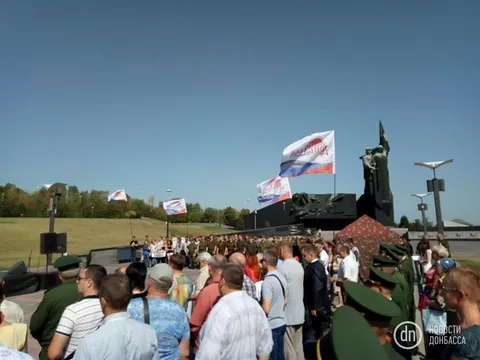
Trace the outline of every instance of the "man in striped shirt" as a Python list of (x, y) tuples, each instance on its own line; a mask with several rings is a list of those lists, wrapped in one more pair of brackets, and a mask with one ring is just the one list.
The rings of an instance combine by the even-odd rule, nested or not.
[(81, 271), (77, 279), (77, 288), (84, 298), (80, 301), (68, 306), (63, 313), (51, 343), (48, 349), (48, 358), (53, 360), (62, 359), (63, 356), (65, 360), (72, 359), (74, 355), (79, 342), (88, 334), (96, 330), (100, 324), (104, 317), (99, 300), (98, 293), (101, 284), (107, 273), (105, 268), (100, 265), (90, 265)]

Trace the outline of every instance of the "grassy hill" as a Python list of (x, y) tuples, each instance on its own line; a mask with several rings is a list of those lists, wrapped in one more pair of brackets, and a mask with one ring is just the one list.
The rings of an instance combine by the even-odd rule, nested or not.
[[(64, 219), (60, 218), (55, 220), (55, 231), (58, 233), (67, 232), (67, 249), (69, 254), (88, 252), (90, 249), (128, 245), (131, 237), (130, 220), (126, 219)], [(44, 266), (45, 262), (45, 255), (40, 256), (40, 233), (48, 231), (49, 222), (48, 218), (0, 218), (0, 268), (8, 268), (17, 261), (24, 260), (26, 264), (32, 250), (31, 267)], [(165, 222), (149, 219), (132, 219), (131, 222), (134, 235), (142, 242), (146, 233), (151, 237), (166, 236), (166, 226)], [(229, 232), (229, 230), (213, 224), (170, 224), (170, 233), (181, 236), (192, 235), (204, 235)]]

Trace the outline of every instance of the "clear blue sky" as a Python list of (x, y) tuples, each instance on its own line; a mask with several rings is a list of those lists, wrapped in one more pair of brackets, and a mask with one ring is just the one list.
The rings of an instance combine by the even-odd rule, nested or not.
[[(444, 219), (460, 218), (480, 224), (478, 146), (480, 103), (480, 2), (431, 0), (258, 1), (6, 1), (0, 2), (0, 126), (0, 183), (11, 182), (32, 191), (40, 184), (61, 181), (76, 185), (81, 189), (125, 190), (133, 196), (147, 198), (152, 192), (158, 201), (166, 198), (165, 189), (172, 188), (172, 195), (208, 206), (256, 207), (256, 184), (278, 174), (282, 149), (297, 139), (317, 131), (335, 130), (337, 149), (337, 192), (363, 193), (362, 155), (365, 147), (378, 145), (378, 119), (382, 120), (391, 143), (390, 170), (397, 220), (403, 214), (417, 218), (416, 201), (410, 194), (427, 191), (425, 181), (432, 171), (412, 166), (414, 161), (431, 161), (454, 158), (455, 162), (438, 171), (446, 179), (447, 191), (442, 196)], [(309, 175), (290, 180), (293, 192), (332, 193), (332, 175)], [(433, 203), (428, 217), (434, 218)]]

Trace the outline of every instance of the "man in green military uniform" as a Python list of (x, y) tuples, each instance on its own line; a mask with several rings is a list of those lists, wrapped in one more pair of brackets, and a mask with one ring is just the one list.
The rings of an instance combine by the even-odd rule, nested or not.
[(82, 295), (78, 292), (76, 281), (79, 275), (81, 259), (71, 256), (63, 256), (55, 261), (54, 266), (59, 272), (58, 276), (61, 280), (61, 284), (45, 292), (44, 296), (37, 309), (31, 317), (30, 326), (30, 330), (33, 337), (38, 341), (42, 348), (38, 358), (41, 360), (47, 360), (47, 351), (61, 317), (66, 307), (80, 300)]
[(218, 249), (217, 253), (220, 255), (225, 256), (226, 245), (225, 239), (221, 238), (220, 238), (217, 244), (217, 249)]
[[(390, 336), (391, 332), (390, 325), (392, 318), (397, 317), (401, 315), (401, 310), (398, 305), (381, 294), (370, 289), (362, 284), (351, 282), (344, 283), (344, 289), (347, 301), (346, 305), (350, 306), (362, 314), (371, 327), (379, 342), (384, 348), (391, 360), (405, 360), (393, 348), (390, 342), (391, 338)], [(381, 274), (376, 274), (382, 278)]]
[[(407, 281), (398, 269), (399, 263), (397, 258), (391, 258), (379, 255), (375, 255), (373, 261), (373, 266), (377, 268), (381, 271), (395, 278), (397, 284), (394, 288), (391, 295), (392, 301), (396, 303), (400, 308), (402, 312), (401, 316), (392, 319), (391, 328), (393, 330), (401, 323), (409, 319), (410, 310), (409, 303), (410, 303), (408, 285)], [(397, 352), (401, 354), (406, 359), (411, 359), (411, 352), (408, 350), (402, 349), (397, 346), (394, 346)], [(411, 344), (402, 344), (402, 346), (408, 346)]]
[(313, 347), (308, 341), (305, 347), (305, 359), (332, 360), (391, 360), (384, 348), (380, 343), (368, 323), (361, 314), (350, 306), (342, 306), (334, 312), (332, 319), (332, 325), (330, 331), (317, 342), (313, 342)]
[(395, 253), (401, 257), (400, 262), (400, 269), (402, 273), (405, 277), (409, 285), (409, 298), (410, 302), (409, 306), (410, 310), (409, 317), (409, 321), (414, 322), (416, 317), (416, 311), (414, 297), (414, 293), (415, 281), (416, 277), (414, 268), (413, 261), (408, 253), (408, 248), (403, 245), (397, 245), (391, 250)]
[(198, 244), (194, 241), (190, 241), (190, 242), (187, 247), (188, 251), (189, 261), (190, 268), (193, 269), (196, 267), (196, 252)]

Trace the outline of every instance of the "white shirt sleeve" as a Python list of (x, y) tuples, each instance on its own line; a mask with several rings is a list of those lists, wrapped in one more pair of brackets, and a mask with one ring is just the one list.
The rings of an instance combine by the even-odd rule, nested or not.
[(72, 311), (70, 307), (67, 307), (63, 313), (56, 330), (56, 333), (70, 337), (72, 334), (77, 322), (77, 317), (76, 313)]
[(258, 329), (260, 342), (259, 342), (256, 351), (258, 356), (265, 356), (270, 354), (273, 348), (273, 341), (272, 332), (269, 325), (267, 318), (262, 313), (263, 320), (260, 328)]

